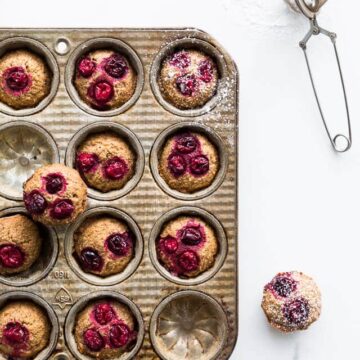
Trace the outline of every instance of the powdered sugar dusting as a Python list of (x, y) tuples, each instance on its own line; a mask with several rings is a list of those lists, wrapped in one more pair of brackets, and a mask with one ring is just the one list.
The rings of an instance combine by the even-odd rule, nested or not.
[(220, 98), (218, 106), (211, 110), (209, 106), (206, 119), (211, 120), (213, 124), (212, 126), (215, 131), (225, 131), (228, 135), (225, 140), (231, 146), (235, 146), (235, 138), (232, 131), (234, 125), (231, 116), (226, 116), (227, 113), (231, 114), (233, 110), (236, 105), (233, 100), (234, 98), (234, 92), (236, 88), (236, 80), (232, 75), (228, 75), (221, 79), (221, 83), (218, 89), (217, 96)]

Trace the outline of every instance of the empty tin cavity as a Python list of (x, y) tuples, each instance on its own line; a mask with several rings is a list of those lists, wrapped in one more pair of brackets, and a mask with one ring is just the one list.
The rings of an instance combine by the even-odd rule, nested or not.
[[(49, 359), (51, 354), (54, 350), (56, 346), (58, 340), (59, 334), (59, 325), (57, 317), (54, 311), (48, 302), (39, 296), (27, 291), (10, 291), (0, 295), (0, 309), (4, 307), (8, 303), (15, 301), (29, 301), (34, 303), (42, 308), (45, 312), (49, 320), (51, 328), (50, 336), (48, 346), (39, 353), (37, 355), (33, 360), (45, 360)], [(0, 356), (1, 360), (5, 359), (1, 354)]]
[[(107, 117), (117, 115), (124, 112), (134, 105), (141, 93), (144, 85), (144, 70), (140, 59), (135, 51), (127, 44), (119, 39), (109, 38), (95, 38), (97, 39), (92, 39), (85, 42), (76, 48), (70, 55), (65, 71), (65, 84), (68, 92), (71, 98), (76, 105), (87, 113), (94, 115)], [(126, 56), (129, 62), (132, 66), (137, 75), (137, 82), (134, 93), (128, 101), (120, 107), (108, 110), (101, 111), (93, 108), (84, 102), (80, 97), (73, 83), (74, 75), (76, 71), (76, 64), (81, 57), (92, 51), (102, 49), (112, 49)]]
[(11, 37), (0, 42), (0, 57), (9, 51), (22, 49), (31, 51), (38, 55), (44, 59), (51, 73), (51, 82), (49, 94), (36, 106), (32, 108), (14, 109), (4, 103), (0, 103), (0, 111), (6, 114), (16, 116), (27, 116), (38, 112), (42, 110), (47, 106), (48, 106), (56, 94), (59, 83), (59, 70), (57, 62), (51, 51), (43, 44), (35, 39), (20, 36), (18, 37)]
[(150, 324), (150, 335), (152, 343), (158, 355), (165, 360), (190, 360), (194, 359), (201, 360), (210, 360), (217, 359), (226, 342), (228, 325), (226, 315), (224, 311), (218, 302), (207, 294), (198, 291), (188, 290), (184, 290), (173, 294), (164, 299), (157, 307), (152, 316)]
[[(158, 102), (167, 110), (179, 116), (188, 116), (193, 117), (202, 115), (213, 109), (221, 100), (223, 91), (226, 86), (227, 66), (224, 57), (216, 47), (206, 41), (195, 38), (185, 38), (183, 39), (176, 40), (164, 46), (156, 56), (153, 62), (150, 73), (150, 83), (154, 94)], [(192, 49), (201, 51), (210, 56), (215, 62), (218, 68), (219, 78), (216, 92), (214, 95), (206, 104), (199, 108), (184, 110), (178, 108), (168, 102), (163, 96), (159, 86), (158, 79), (163, 61), (170, 55), (177, 51), (187, 49)]]
[(88, 304), (99, 300), (106, 299), (117, 301), (127, 306), (133, 315), (136, 323), (137, 339), (133, 347), (119, 358), (113, 360), (128, 360), (133, 359), (139, 350), (142, 344), (144, 336), (144, 322), (139, 308), (129, 299), (125, 296), (117, 292), (109, 291), (98, 291), (82, 297), (76, 302), (70, 310), (65, 320), (64, 330), (66, 342), (71, 352), (75, 357), (76, 359), (85, 360), (91, 360), (93, 358), (79, 352), (74, 335), (74, 330), (78, 313), (84, 309)]
[[(140, 229), (134, 220), (128, 215), (122, 211), (111, 207), (97, 207), (88, 210), (79, 217), (76, 222), (70, 225), (65, 234), (65, 255), (69, 265), (75, 273), (78, 276), (83, 280), (94, 285), (103, 286), (108, 286), (117, 284), (128, 278), (137, 268), (142, 258), (143, 252), (143, 241)], [(92, 217), (104, 216), (105, 215), (110, 216), (118, 219), (126, 223), (134, 238), (134, 256), (130, 262), (121, 273), (116, 274), (105, 277), (98, 276), (94, 274), (85, 272), (81, 267), (74, 255), (74, 234), (84, 221)]]
[[(38, 223), (36, 223), (39, 229), (42, 240), (41, 250), (38, 258), (32, 266), (26, 271), (15, 274), (0, 275), (0, 282), (6, 285), (19, 287), (22, 286), (27, 286), (35, 283), (46, 277), (54, 266), (58, 255), (58, 239), (55, 230), (51, 227)], [(28, 215), (26, 209), (22, 207), (13, 207), (0, 211), (0, 218), (17, 214)]]
[[(218, 134), (212, 129), (202, 124), (191, 122), (182, 122), (170, 126), (163, 131), (156, 139), (152, 147), (150, 155), (150, 164), (152, 173), (155, 180), (162, 190), (172, 197), (182, 200), (197, 200), (208, 196), (218, 189), (218, 188), (222, 183), (226, 175), (228, 164), (228, 155), (224, 143)], [(184, 193), (171, 188), (163, 178), (159, 175), (159, 159), (164, 146), (168, 139), (180, 131), (182, 132), (189, 131), (189, 132), (194, 131), (205, 135), (212, 143), (216, 148), (218, 153), (219, 169), (212, 183), (208, 187), (192, 193)]]
[(38, 125), (24, 121), (12, 121), (0, 126), (0, 195), (13, 200), (22, 200), (23, 194), (23, 184), (33, 173), (38, 168), (47, 164), (59, 162), (59, 155), (57, 146), (55, 141), (49, 133), (45, 129)]
[[(169, 211), (159, 218), (155, 223), (151, 231), (149, 241), (149, 253), (152, 262), (158, 272), (167, 279), (177, 284), (190, 286), (204, 283), (210, 279), (219, 271), (223, 264), (227, 254), (227, 241), (225, 232), (220, 222), (212, 214), (202, 209), (188, 206), (186, 207), (180, 207)], [(164, 226), (170, 221), (181, 216), (199, 217), (212, 227), (215, 232), (218, 243), (218, 252), (213, 266), (206, 271), (193, 278), (182, 278), (174, 275), (167, 270), (159, 261), (156, 247), (159, 236)]]
[(145, 163), (145, 158), (142, 146), (139, 140), (133, 132), (126, 127), (117, 123), (109, 121), (100, 121), (88, 125), (80, 129), (70, 140), (66, 151), (65, 160), (67, 166), (76, 168), (76, 153), (78, 148), (81, 144), (89, 135), (104, 132), (113, 132), (126, 141), (133, 151), (135, 155), (135, 170), (133, 175), (121, 189), (117, 190), (113, 190), (105, 193), (95, 189), (88, 187), (88, 197), (98, 200), (109, 201), (117, 199), (129, 193), (139, 182), (143, 174)]

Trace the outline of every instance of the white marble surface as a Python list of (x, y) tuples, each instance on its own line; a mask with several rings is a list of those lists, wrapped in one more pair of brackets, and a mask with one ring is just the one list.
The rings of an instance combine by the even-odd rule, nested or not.
[[(206, 0), (82, 1), (18, 1), (1, 0), (0, 26), (98, 27), (107, 26), (129, 27), (144, 26), (194, 26), (209, 32), (223, 44), (237, 61), (241, 75), (240, 98), (240, 219), (239, 262), (240, 318), (238, 343), (231, 359), (236, 360), (334, 360), (359, 358), (360, 314), (358, 310), (360, 263), (359, 259), (360, 169), (359, 110), (360, 78), (360, 46), (358, 24), (360, 5), (356, 0), (329, 0), (319, 19), (321, 25), (337, 31), (353, 120), (354, 144), (349, 153), (341, 155), (333, 153), (321, 123), (309, 82), (302, 53), (297, 44), (308, 29), (306, 19), (289, 11), (282, 0)], [(307, 332), (286, 336), (276, 333), (268, 327), (260, 308), (262, 287), (276, 272), (297, 269), (314, 276), (323, 291), (323, 313), (320, 321)], [(345, 119), (338, 87), (334, 88), (332, 84), (337, 85), (329, 46), (326, 53), (321, 46), (330, 45), (319, 40), (313, 43), (317, 50), (317, 78), (320, 82), (327, 111), (331, 118), (330, 124), (339, 131), (345, 130)]]

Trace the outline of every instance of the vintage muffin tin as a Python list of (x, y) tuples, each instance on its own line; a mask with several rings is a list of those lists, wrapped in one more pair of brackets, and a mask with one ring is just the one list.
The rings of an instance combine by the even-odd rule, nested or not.
[[(137, 156), (136, 174), (125, 189), (105, 195), (89, 190), (88, 202), (89, 208), (74, 224), (54, 229), (43, 227), (48, 243), (44, 250), (44, 263), (26, 276), (0, 277), (0, 306), (11, 299), (29, 297), (46, 308), (53, 327), (50, 345), (36, 359), (88, 359), (77, 352), (72, 335), (72, 329), (77, 312), (90, 300), (100, 297), (114, 297), (128, 305), (133, 312), (138, 324), (139, 338), (134, 348), (120, 359), (226, 359), (230, 357), (237, 338), (237, 178), (236, 159), (238, 114), (237, 109), (238, 77), (235, 64), (223, 48), (210, 35), (195, 29), (18, 29), (0, 29), (0, 55), (10, 49), (25, 47), (42, 54), (53, 74), (51, 93), (37, 108), (17, 111), (0, 105), (0, 204), (0, 216), (24, 212), (23, 204), (20, 200), (21, 183), (15, 175), (6, 178), (4, 164), (12, 154), (3, 150), (5, 133), (7, 142), (21, 131), (27, 140), (34, 139), (34, 145), (41, 144), (48, 157), (40, 161), (59, 161), (74, 166), (74, 150), (87, 133), (110, 128), (128, 138)], [(198, 214), (213, 226), (218, 236), (220, 249), (214, 268), (193, 280), (174, 278), (160, 269), (154, 250), (154, 242), (162, 223), (178, 214)], [(136, 236), (135, 256), (125, 274), (102, 281), (83, 272), (76, 265), (72, 256), (72, 235), (82, 220), (100, 212), (107, 212), (126, 221)], [(122, 108), (103, 112), (89, 108), (77, 96), (72, 85), (72, 73), (78, 56), (97, 47), (117, 48), (127, 54), (138, 75), (138, 84), (133, 97)], [(184, 127), (206, 133), (218, 149), (221, 163), (220, 170), (212, 186), (205, 190), (189, 195), (174, 192), (162, 183), (157, 171), (157, 154), (167, 136)], [(157, 84), (157, 75), (162, 59), (173, 50), (179, 48), (196, 48), (208, 53), (216, 60), (221, 77), (217, 95), (202, 108), (188, 111), (178, 110), (163, 100)], [(16, 165), (19, 169), (28, 159), (21, 156), (24, 150), (20, 147)], [(177, 340), (173, 347), (168, 343), (171, 339)], [(15, 126), (13, 130), (7, 133), (9, 126)]]

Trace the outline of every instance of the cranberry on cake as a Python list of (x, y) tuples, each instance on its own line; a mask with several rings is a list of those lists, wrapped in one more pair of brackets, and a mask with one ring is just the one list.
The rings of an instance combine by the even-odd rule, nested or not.
[(18, 214), (1, 218), (0, 219), (0, 274), (3, 275), (19, 273), (28, 270), (34, 263), (38, 259), (42, 242), (38, 227), (34, 222), (24, 215)]
[(86, 208), (87, 194), (87, 187), (77, 171), (61, 164), (51, 164), (39, 168), (34, 173), (23, 185), (25, 207), (35, 221), (50, 225), (58, 225), (67, 224), (74, 221)]
[(159, 172), (161, 176), (172, 189), (185, 193), (192, 193), (210, 186), (218, 172), (219, 168), (219, 159), (217, 149), (205, 135), (191, 131), (185, 131), (176, 134), (167, 140), (164, 147), (161, 152), (159, 160)]
[(162, 64), (158, 81), (160, 89), (164, 98), (170, 103), (176, 107), (182, 110), (199, 108), (208, 102), (216, 94), (218, 83), (218, 69), (216, 64), (212, 58), (203, 52), (196, 50), (190, 49), (177, 51), (166, 58)]
[(85, 140), (78, 148), (76, 154), (76, 166), (84, 179), (89, 186), (97, 190), (104, 192), (121, 189), (133, 176), (135, 169), (136, 156), (131, 148), (125, 140), (114, 132), (103, 132), (89, 135)]
[(300, 272), (294, 271), (277, 274), (265, 287), (263, 295), (262, 307), (269, 322), (272, 327), (283, 332), (293, 332), (299, 330), (305, 330), (313, 323), (318, 320), (321, 312), (321, 294), (318, 287), (312, 278)]
[(126, 352), (130, 350), (132, 345), (136, 342), (137, 337), (137, 333), (135, 329), (135, 320), (133, 315), (127, 306), (117, 301), (104, 299), (88, 305), (79, 313), (76, 319), (74, 332), (76, 344), (79, 351), (81, 353), (97, 359), (116, 359)]
[(78, 59), (76, 66), (76, 70), (73, 81), (76, 89), (81, 99), (90, 106), (99, 110), (109, 110), (117, 108), (126, 103), (133, 95), (135, 91), (137, 80), (137, 75), (135, 71), (125, 55), (110, 49), (101, 49), (92, 51)]
[(162, 230), (156, 244), (157, 256), (161, 264), (172, 274), (178, 277), (187, 278), (193, 278), (209, 269), (214, 265), (216, 257), (218, 253), (218, 244), (215, 232), (211, 226), (198, 217), (180, 216), (166, 224)]
[(40, 307), (29, 301), (13, 301), (3, 307), (0, 311), (0, 352), (10, 359), (32, 359), (48, 345), (51, 331), (51, 325), (47, 316)]
[(43, 59), (34, 53), (27, 50), (15, 50), (5, 53), (0, 59), (0, 101), (5, 104), (15, 109), (20, 109), (36, 107), (49, 93), (51, 84), (52, 77), (51, 73)]
[(134, 236), (125, 223), (118, 219), (108, 216), (102, 216), (87, 219), (74, 234), (74, 255), (80, 266), (84, 271), (104, 277), (122, 272), (133, 258), (134, 254)]

